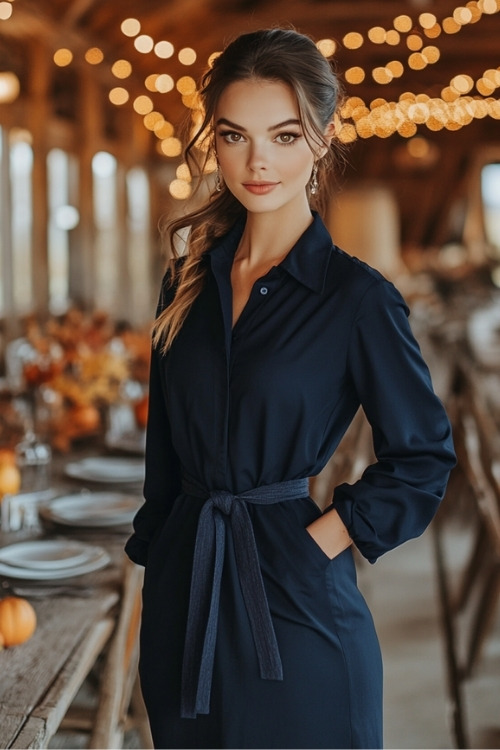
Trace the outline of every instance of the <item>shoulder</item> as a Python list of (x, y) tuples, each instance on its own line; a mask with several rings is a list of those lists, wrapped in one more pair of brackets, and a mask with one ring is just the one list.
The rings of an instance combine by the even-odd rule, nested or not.
[(408, 315), (408, 308), (401, 294), (394, 284), (389, 280), (378, 270), (332, 243), (325, 285), (326, 295), (341, 290), (357, 305), (360, 312), (366, 308), (375, 308), (380, 305), (384, 306), (389, 305), (401, 306)]
[(363, 286), (368, 286), (375, 282), (380, 283), (387, 282), (387, 279), (377, 270), (365, 262), (350, 254), (332, 242), (330, 252), (327, 281), (331, 284), (337, 279), (346, 282)]

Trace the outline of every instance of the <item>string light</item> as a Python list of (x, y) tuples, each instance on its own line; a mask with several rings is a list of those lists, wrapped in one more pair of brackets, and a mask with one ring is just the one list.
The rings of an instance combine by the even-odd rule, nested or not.
[(394, 29), (402, 33), (406, 33), (410, 31), (413, 27), (413, 23), (411, 17), (407, 15), (401, 15), (397, 17), (393, 20)]
[(140, 95), (134, 99), (133, 106), (134, 110), (139, 114), (145, 115), (150, 113), (153, 109), (153, 103), (150, 97), (144, 95)]
[(453, 18), (455, 22), (462, 26), (470, 23), (472, 18), (472, 14), (470, 9), (465, 7), (459, 7), (454, 10), (453, 14)]
[(392, 46), (396, 46), (401, 42), (401, 37), (398, 31), (394, 29), (391, 29), (386, 32), (385, 39), (387, 44)]
[(164, 140), (173, 136), (174, 134), (174, 128), (171, 122), (164, 120), (161, 122), (157, 122), (153, 129), (155, 134), (159, 139)]
[(334, 40), (330, 39), (322, 39), (317, 42), (316, 45), (318, 49), (323, 55), (324, 57), (328, 58), (334, 55), (336, 50), (337, 46)]
[(156, 91), (163, 93), (167, 93), (173, 90), (175, 85), (174, 79), (168, 74), (161, 74), (156, 77), (155, 86)]
[(130, 97), (128, 92), (125, 88), (121, 87), (116, 87), (111, 89), (108, 95), (109, 101), (115, 105), (120, 106), (124, 104), (128, 101)]
[(393, 78), (398, 78), (402, 76), (404, 72), (404, 67), (400, 61), (395, 60), (390, 62), (385, 66), (391, 73)]
[(173, 44), (167, 41), (159, 41), (154, 46), (154, 52), (156, 56), (162, 59), (167, 59), (173, 56), (175, 50)]
[(187, 182), (192, 182), (191, 173), (189, 167), (186, 163), (182, 163), (177, 167), (176, 172), (177, 179), (181, 179)]
[(163, 115), (159, 112), (153, 110), (144, 116), (143, 121), (145, 127), (149, 130), (154, 131), (156, 127), (164, 123)]
[(101, 63), (103, 61), (104, 57), (102, 50), (96, 47), (94, 47), (87, 50), (84, 57), (85, 57), (86, 62), (92, 65), (96, 65)]
[(361, 47), (364, 42), (364, 38), (360, 33), (356, 32), (350, 32), (344, 36), (343, 41), (344, 46), (348, 49), (357, 49)]
[(431, 64), (435, 64), (440, 58), (440, 51), (436, 46), (431, 45), (424, 47), (421, 51), (422, 56), (423, 56), (427, 63)]
[(10, 2), (0, 2), (0, 20), (8, 20), (12, 15), (13, 10)]
[(347, 82), (353, 84), (359, 84), (363, 82), (365, 78), (365, 72), (359, 65), (354, 67), (350, 68), (345, 71), (344, 76)]
[[(493, 96), (500, 85), (500, 68), (486, 70), (476, 81), (466, 73), (458, 72), (442, 89), (439, 96), (432, 97), (407, 91), (402, 93), (397, 101), (387, 101), (383, 96), (372, 100), (368, 106), (359, 96), (349, 96), (342, 105), (340, 116), (335, 117), (336, 131), (341, 142), (350, 143), (359, 138), (386, 138), (395, 133), (406, 139), (410, 155), (421, 158), (417, 151), (424, 148), (425, 141), (416, 137), (417, 129), (422, 126), (433, 132), (446, 128), (451, 131), (460, 129), (474, 120), (488, 116), (500, 120), (500, 100)], [(485, 16), (500, 12), (500, 0), (470, 0), (462, 6), (458, 5), (449, 16), (439, 20), (434, 13), (421, 12), (415, 20), (405, 13), (393, 18), (392, 27), (372, 26), (364, 35), (354, 30), (344, 35), (341, 45), (346, 52), (357, 50), (366, 44), (396, 48), (404, 43), (408, 55), (403, 59), (389, 59), (387, 63), (368, 70), (359, 65), (347, 67), (344, 73), (345, 81), (351, 85), (360, 85), (369, 74), (376, 83), (382, 86), (404, 76), (405, 69), (421, 70), (438, 62), (442, 56), (437, 40), (443, 35), (455, 35), (469, 24), (478, 23)], [(182, 152), (181, 142), (175, 135), (175, 129), (154, 106), (151, 97), (142, 94), (132, 101), (133, 109), (143, 116), (144, 126), (158, 138), (158, 152), (170, 158), (178, 158)], [(148, 92), (164, 94), (176, 89), (180, 93), (183, 105), (190, 110), (194, 128), (202, 116), (196, 82), (191, 76), (181, 76), (177, 81), (167, 72), (149, 75), (143, 83)], [(151, 36), (141, 33), (141, 24), (136, 18), (129, 18), (121, 23), (122, 34), (133, 39), (134, 48), (143, 55), (151, 52), (164, 61), (174, 56), (175, 48), (167, 39), (155, 42)], [(191, 177), (187, 165), (180, 164), (169, 187), (171, 196), (182, 201), (191, 195)], [(327, 58), (333, 57), (340, 46), (335, 40), (325, 38), (317, 42), (317, 48)], [(192, 65), (197, 59), (196, 51), (189, 46), (178, 51), (177, 58), (182, 65)], [(109, 92), (110, 101), (121, 106), (131, 98), (125, 88), (117, 87)], [(112, 67), (113, 74), (120, 79), (132, 74), (132, 65), (128, 71), (123, 61), (117, 61)], [(99, 48), (91, 48), (84, 57), (89, 64), (96, 64), (104, 58)], [(216, 168), (215, 161), (208, 159), (205, 169), (209, 174)], [(208, 63), (211, 67), (220, 51), (215, 51), (209, 56)], [(0, 0), (0, 9), (6, 4)]]
[(126, 60), (120, 59), (122, 60), (118, 60), (112, 65), (111, 70), (114, 76), (121, 79), (124, 79), (130, 76), (132, 72), (132, 65)]
[(130, 37), (134, 37), (138, 35), (141, 29), (141, 25), (138, 19), (132, 18), (128, 18), (123, 21), (121, 25), (121, 30), (124, 35)]
[(195, 93), (197, 87), (196, 82), (192, 77), (188, 76), (183, 76), (177, 80), (176, 87), (181, 94), (186, 95)]
[(187, 181), (180, 179), (176, 178), (170, 183), (169, 187), (169, 191), (172, 196), (173, 197), (180, 200), (184, 200), (190, 197), (191, 193), (191, 185)]
[(161, 141), (161, 150), (166, 156), (173, 157), (179, 156), (182, 152), (182, 145), (180, 140), (175, 137), (171, 136), (166, 138)]
[(376, 26), (378, 27), (372, 27), (368, 32), (368, 36), (369, 40), (375, 44), (381, 44), (385, 43), (386, 39), (386, 31), (382, 27)]
[(154, 47), (154, 42), (153, 38), (148, 35), (143, 34), (136, 37), (134, 41), (134, 46), (136, 50), (143, 54), (146, 54), (152, 51)]
[(157, 91), (156, 90), (156, 81), (158, 77), (158, 74), (151, 74), (145, 78), (144, 84), (147, 90), (153, 92)]
[(406, 42), (407, 47), (412, 51), (416, 51), (420, 50), (423, 46), (423, 41), (421, 36), (417, 34), (412, 34), (407, 37)]
[(425, 12), (420, 15), (418, 20), (420, 24), (423, 29), (430, 29), (435, 26), (437, 20), (435, 15), (431, 13)]
[(441, 35), (442, 31), (441, 25), (437, 22), (434, 26), (428, 29), (424, 29), (424, 34), (430, 39), (435, 39), (439, 37)]
[[(389, 103), (382, 99), (373, 100), (368, 111), (360, 97), (350, 97), (344, 105), (341, 114), (344, 120), (338, 131), (341, 141), (350, 142), (357, 137), (387, 137), (396, 131), (404, 138), (414, 138), (418, 126), (425, 126), (432, 131), (443, 129), (456, 130), (467, 125), (474, 119), (490, 116), (500, 119), (500, 100), (491, 97), (500, 85), (500, 68), (486, 70), (483, 75), (475, 81), (466, 74), (457, 74), (441, 92), (441, 97), (431, 98), (424, 94), (416, 95), (408, 91), (402, 94), (398, 103)], [(418, 22), (424, 35), (431, 39), (436, 39), (442, 34), (457, 34), (466, 24), (478, 22), (483, 14), (499, 12), (500, 8), (499, 0), (478, 0), (456, 8), (452, 15), (444, 19), (440, 25), (433, 13), (421, 13)], [(411, 52), (406, 63), (412, 70), (420, 70), (439, 61), (441, 54), (439, 47), (434, 44), (424, 46), (423, 37), (415, 31), (412, 19), (406, 15), (399, 15), (393, 21), (394, 30), (400, 34), (406, 34), (405, 44)], [(383, 85), (404, 74), (404, 66), (401, 61), (393, 60), (382, 66), (375, 67), (371, 72), (372, 77), (378, 84)], [(366, 71), (359, 66), (346, 69), (344, 76), (347, 83), (357, 85), (365, 79)], [(388, 33), (380, 27), (374, 27), (367, 32), (367, 40), (374, 44), (389, 43)], [(354, 31), (343, 37), (344, 48), (357, 50), (366, 40)], [(473, 97), (469, 94), (474, 87), (483, 98)]]
[(197, 57), (195, 50), (189, 47), (187, 47), (180, 50), (178, 54), (178, 58), (181, 63), (182, 64), (187, 66), (191, 65), (196, 61)]

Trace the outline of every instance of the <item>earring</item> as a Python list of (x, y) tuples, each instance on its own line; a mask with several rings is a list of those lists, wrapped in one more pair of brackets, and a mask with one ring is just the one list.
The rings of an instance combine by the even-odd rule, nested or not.
[(310, 182), (310, 192), (313, 196), (317, 193), (319, 186), (319, 184), (317, 176), (318, 171), (318, 167), (317, 163), (314, 163)]
[(220, 167), (218, 161), (217, 164), (215, 176), (215, 189), (218, 193), (222, 191), (222, 181)]

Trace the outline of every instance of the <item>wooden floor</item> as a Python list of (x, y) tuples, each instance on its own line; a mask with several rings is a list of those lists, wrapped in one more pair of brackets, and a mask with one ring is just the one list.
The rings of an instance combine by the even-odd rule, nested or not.
[[(445, 649), (441, 629), (432, 535), (428, 530), (420, 539), (411, 541), (381, 559), (370, 569), (362, 568), (360, 575), (360, 583), (373, 612), (384, 656), (385, 672), (385, 748), (454, 748), (449, 702), (447, 698)], [(474, 676), (463, 684), (463, 719), (470, 748), (500, 748), (500, 613), (498, 611), (494, 629)], [(448, 533), (445, 546), (446, 560), (452, 583), (468, 549), (468, 535), (465, 529), (456, 527)]]

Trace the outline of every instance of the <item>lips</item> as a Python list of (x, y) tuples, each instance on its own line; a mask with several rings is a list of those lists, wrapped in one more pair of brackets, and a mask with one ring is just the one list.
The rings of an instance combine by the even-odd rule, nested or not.
[(246, 182), (248, 183), (243, 183), (243, 187), (248, 191), (254, 194), (261, 195), (267, 194), (273, 190), (280, 183), (274, 182)]

